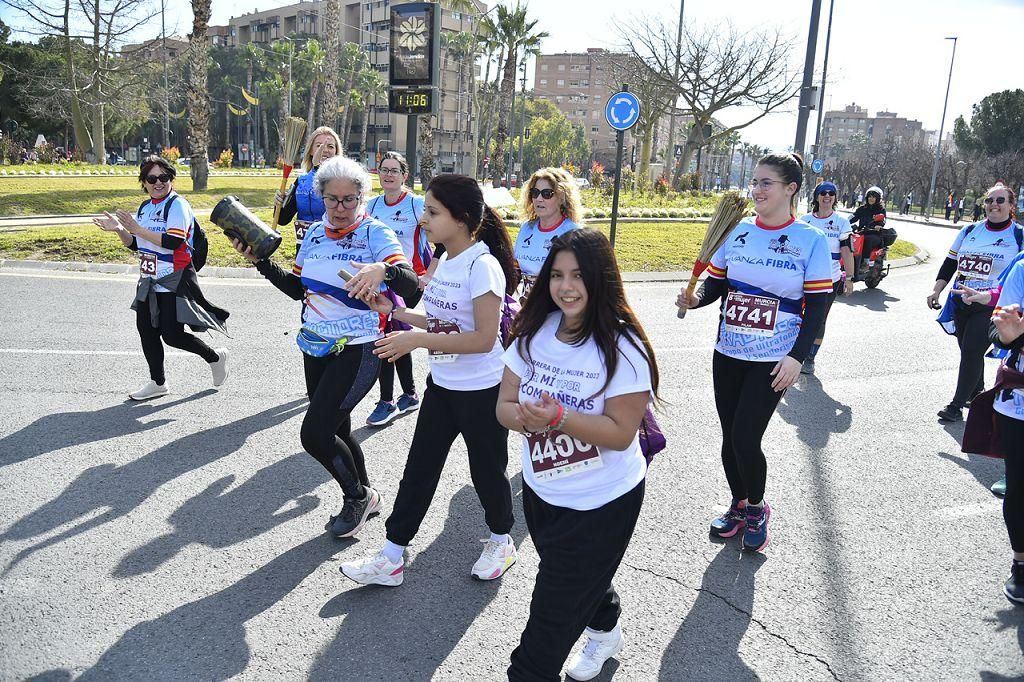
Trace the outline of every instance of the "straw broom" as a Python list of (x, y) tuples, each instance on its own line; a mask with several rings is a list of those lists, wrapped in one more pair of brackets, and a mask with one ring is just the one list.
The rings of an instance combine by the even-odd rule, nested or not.
[[(297, 160), (306, 129), (306, 123), (303, 119), (296, 117), (289, 117), (286, 122), (283, 138), (283, 174), (280, 186), (280, 191), (283, 196), (287, 186), (288, 178)], [(277, 230), (281, 205), (275, 203), (272, 225), (272, 229)]]
[[(745, 215), (748, 207), (748, 201), (740, 196), (737, 192), (726, 192), (721, 199), (712, 217), (693, 268), (691, 277), (687, 286), (687, 296), (692, 295), (695, 290), (700, 276), (707, 268), (712, 257), (722, 245), (730, 233)], [(678, 309), (677, 316), (680, 320), (685, 317), (687, 309)]]

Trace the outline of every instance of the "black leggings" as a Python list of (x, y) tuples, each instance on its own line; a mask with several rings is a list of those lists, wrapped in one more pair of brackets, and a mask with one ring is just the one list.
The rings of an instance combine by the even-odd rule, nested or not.
[(1006, 492), (1003, 503), (1003, 516), (1008, 533), (1012, 550), (1019, 553), (1024, 551), (1024, 421), (997, 413), (996, 417), (1003, 447), (1006, 453), (1005, 461), (1006, 475)]
[(518, 647), (512, 652), (508, 678), (512, 681), (561, 681), (560, 671), (573, 646), (586, 626), (603, 633), (613, 630), (621, 613), (619, 598), (612, 580), (624, 556), (637, 522), (644, 497), (645, 482), (641, 481), (633, 490), (593, 510), (579, 511), (547, 504), (527, 485), (523, 484), (523, 507), (528, 527), (540, 560), (539, 568), (530, 604), (530, 613)]
[(184, 325), (177, 321), (176, 294), (172, 292), (158, 292), (153, 294), (157, 300), (159, 311), (159, 328), (152, 326), (150, 307), (147, 302), (140, 303), (137, 309), (137, 327), (144, 355), (148, 364), (151, 379), (158, 384), (163, 385), (166, 379), (164, 371), (164, 343), (172, 347), (199, 355), (208, 363), (213, 363), (219, 360), (218, 354), (202, 340), (184, 330)]
[(497, 421), (496, 408), (499, 386), (481, 390), (457, 391), (436, 386), (429, 375), (408, 457), (392, 512), (386, 523), (387, 539), (398, 545), (408, 546), (418, 531), (436, 491), (444, 465), (455, 438), (461, 434), (467, 446), (471, 479), (483, 508), (486, 525), (493, 534), (507, 534), (514, 524), (510, 483), (506, 472), (508, 460), (507, 439), (509, 431)]
[(823, 339), (827, 322), (827, 318), (839, 292), (843, 288), (842, 280), (833, 284), (833, 288), (831, 293), (827, 294), (827, 301), (824, 313), (824, 318), (822, 322), (820, 331), (819, 331), (815, 341), (815, 346), (820, 346)]
[(774, 379), (770, 374), (776, 362), (757, 362), (735, 359), (715, 351), (713, 359), (713, 379), (715, 399), (723, 433), (722, 458), (724, 470), (733, 498), (757, 504), (762, 501), (766, 484), (767, 466), (761, 443), (769, 422), (784, 392), (775, 392), (771, 386)]
[(989, 328), (992, 308), (975, 304), (968, 306), (958, 305), (954, 312), (955, 317), (956, 335), (961, 354), (956, 389), (952, 403), (960, 408), (968, 406), (973, 397), (984, 390), (984, 360), (985, 354), (990, 345)]
[(406, 354), (397, 359), (395, 363), (383, 362), (381, 366), (379, 380), (381, 401), (390, 402), (394, 399), (394, 378), (397, 371), (403, 393), (411, 395), (415, 393), (415, 384), (413, 374), (412, 354)]
[(369, 485), (363, 453), (359, 444), (351, 435), (351, 411), (371, 389), (376, 380), (380, 361), (372, 352), (373, 343), (346, 346), (341, 352), (319, 358), (303, 355), (305, 379), (310, 403), (302, 424), (300, 434), (302, 447), (322, 465), (338, 482), (346, 498), (361, 499), (365, 493), (363, 486)]

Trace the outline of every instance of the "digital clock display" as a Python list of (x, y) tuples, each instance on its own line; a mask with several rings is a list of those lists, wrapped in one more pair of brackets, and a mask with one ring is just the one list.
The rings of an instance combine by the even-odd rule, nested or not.
[(391, 113), (402, 114), (428, 114), (433, 113), (433, 89), (416, 89), (402, 90), (392, 89), (389, 95), (389, 109)]

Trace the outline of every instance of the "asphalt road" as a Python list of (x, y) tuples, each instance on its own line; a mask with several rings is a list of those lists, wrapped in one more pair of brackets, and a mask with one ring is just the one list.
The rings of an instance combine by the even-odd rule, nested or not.
[[(123, 397), (147, 379), (129, 305), (134, 285), (126, 276), (0, 270), (0, 629), (0, 679), (137, 679), (500, 680), (526, 617), (537, 561), (517, 502), (518, 563), (499, 583), (475, 583), (468, 575), (486, 531), (458, 442), (399, 589), (360, 588), (338, 574), (339, 562), (380, 548), (384, 518), (373, 520), (355, 542), (325, 536), (322, 524), (341, 505), (338, 488), (298, 444), (298, 429), (305, 406), (299, 352), (292, 341), (299, 307), (263, 282), (249, 280), (206, 280), (207, 296), (231, 309), (232, 377), (220, 391), (211, 390), (207, 367), (194, 357), (172, 352), (167, 360), (172, 395), (146, 405), (126, 404)], [(616, 584), (623, 600), (627, 648), (600, 679), (999, 679), (1024, 676), (1024, 609), (1011, 607), (1000, 591), (1011, 557), (999, 505), (987, 487), (1002, 475), (1002, 462), (959, 453), (960, 428), (939, 425), (934, 414), (952, 395), (957, 354), (924, 305), (938, 263), (895, 270), (877, 291), (860, 290), (834, 307), (816, 378), (803, 378), (785, 397), (766, 439), (774, 539), (765, 556), (740, 554), (737, 541), (710, 541), (706, 524), (728, 503), (710, 381), (715, 314), (703, 309), (678, 322), (671, 304), (678, 284), (632, 283), (628, 291), (657, 349), (668, 415), (661, 417), (670, 444), (651, 469), (645, 508)], [(416, 416), (406, 416), (383, 430), (360, 429), (371, 473), (390, 511)], [(942, 256), (954, 235), (949, 228), (898, 225), (901, 235)], [(512, 441), (510, 472), (519, 495), (518, 442)], [(372, 408), (374, 393), (355, 412), (360, 423)], [(421, 388), (425, 362), (415, 359)]]

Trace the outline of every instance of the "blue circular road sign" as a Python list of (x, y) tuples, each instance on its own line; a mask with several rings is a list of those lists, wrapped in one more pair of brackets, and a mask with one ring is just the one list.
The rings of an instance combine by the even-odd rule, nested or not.
[(821, 173), (824, 167), (824, 163), (822, 159), (815, 159), (812, 163), (812, 171), (815, 173)]
[(639, 99), (631, 92), (621, 91), (612, 95), (605, 106), (605, 116), (609, 126), (618, 131), (628, 130), (636, 124), (639, 118), (641, 107)]

